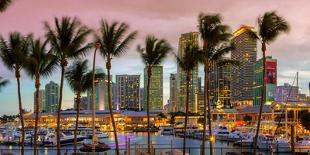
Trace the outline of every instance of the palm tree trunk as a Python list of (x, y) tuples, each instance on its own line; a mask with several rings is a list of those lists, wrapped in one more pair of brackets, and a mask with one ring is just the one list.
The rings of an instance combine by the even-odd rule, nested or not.
[(61, 155), (61, 151), (60, 148), (61, 150), (60, 141), (60, 116), (62, 101), (62, 95), (63, 87), (64, 77), (65, 67), (63, 64), (61, 67), (61, 80), (59, 94), (59, 101), (57, 115), (57, 127), (56, 131), (57, 135), (56, 134), (57, 142), (57, 155)]
[(205, 88), (204, 92), (206, 97), (206, 101), (205, 101), (208, 107), (207, 112), (208, 112), (207, 114), (208, 122), (209, 138), (209, 143), (210, 155), (213, 155), (213, 144), (211, 138), (212, 136), (213, 138), (212, 131), (212, 126), (211, 117), (212, 119), (211, 110), (211, 106), (209, 96), (209, 61), (206, 61), (205, 66), (206, 67), (205, 70), (205, 84), (204, 88)]
[(112, 58), (108, 57), (106, 65), (108, 76), (108, 94), (109, 110), (111, 119), (113, 128), (114, 135), (116, 148), (116, 154), (119, 155), (119, 150), (118, 141), (117, 137), (116, 126), (115, 122), (112, 108), (111, 93), (110, 87), (111, 83), (110, 75), (111, 65), (111, 59)]
[(95, 84), (95, 66), (96, 56), (96, 52), (99, 47), (98, 48), (96, 47), (94, 52), (93, 61), (92, 76), (92, 130), (93, 134), (92, 141), (92, 153), (95, 154), (95, 145), (97, 144), (95, 144), (97, 140), (96, 139), (95, 123), (95, 103), (94, 98), (95, 98), (94, 94)]
[(190, 78), (191, 80), (190, 75), (190, 73), (187, 73), (186, 80), (186, 108), (185, 119), (184, 132), (183, 147), (183, 155), (187, 154), (186, 153), (186, 133), (187, 125), (188, 117), (189, 101), (189, 88)]
[(24, 126), (24, 121), (23, 114), (22, 103), (21, 99), (20, 84), (20, 71), (19, 73), (18, 68), (16, 72), (16, 76), (18, 87), (18, 92), (19, 108), (19, 116), (20, 114), (19, 118), (20, 116), (21, 128), (22, 136), (20, 146), (21, 144), (21, 150), (20, 154), (23, 155), (24, 155), (24, 141), (25, 137)]
[(75, 126), (74, 135), (74, 154), (76, 154), (77, 146), (77, 133), (79, 121), (80, 107), (80, 100), (81, 102), (80, 97), (81, 97), (80, 92), (80, 90), (77, 94), (76, 99), (76, 107), (77, 105), (76, 109), (77, 107), (76, 111), (77, 109), (76, 118)]
[(265, 79), (266, 63), (266, 58), (265, 54), (266, 50), (266, 44), (263, 40), (262, 44), (263, 60), (263, 67), (262, 76), (263, 80), (262, 85), (262, 92), (261, 96), (262, 96), (259, 109), (258, 121), (257, 126), (256, 133), (254, 139), (253, 151), (254, 155), (256, 154), (256, 151), (257, 141), (260, 129), (261, 119), (263, 106), (265, 102), (266, 90), (265, 85), (266, 79)]
[(150, 111), (149, 113), (150, 109), (149, 110), (150, 106), (149, 100), (150, 90), (150, 84), (152, 72), (152, 66), (149, 65), (148, 68), (147, 72), (148, 76), (147, 83), (147, 139), (148, 137), (147, 141), (148, 147), (147, 145), (148, 149), (148, 153), (150, 153), (150, 144), (151, 146), (150, 137)]
[(34, 155), (35, 155), (38, 153), (36, 152), (37, 148), (37, 133), (38, 127), (39, 111), (39, 94), (40, 82), (40, 78), (37, 74), (35, 81), (35, 86), (36, 90), (35, 97), (35, 102), (36, 106), (35, 113), (35, 122), (34, 137)]

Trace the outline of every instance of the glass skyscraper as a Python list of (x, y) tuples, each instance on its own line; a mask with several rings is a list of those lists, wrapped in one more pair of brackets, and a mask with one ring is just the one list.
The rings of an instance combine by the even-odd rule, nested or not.
[(59, 93), (59, 85), (56, 83), (52, 81), (49, 82), (49, 83), (45, 85), (45, 105), (43, 110), (46, 112), (50, 112), (53, 113), (58, 111), (58, 107)]
[(115, 104), (118, 104), (119, 109), (124, 110), (139, 110), (139, 97), (140, 79), (140, 75), (116, 75), (116, 85), (117, 93), (116, 100), (117, 100)]

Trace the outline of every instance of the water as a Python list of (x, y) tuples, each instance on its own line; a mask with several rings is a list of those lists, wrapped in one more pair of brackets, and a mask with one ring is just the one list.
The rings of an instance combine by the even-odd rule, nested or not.
[[(156, 133), (151, 136), (152, 143), (154, 144), (156, 154), (160, 154), (160, 152), (165, 152), (170, 151), (172, 147), (181, 151), (182, 150), (183, 138), (171, 136), (167, 136), (159, 135)], [(126, 139), (130, 139), (131, 146), (131, 154), (134, 155), (135, 148), (141, 147), (146, 148), (147, 138), (147, 133), (119, 133), (118, 136), (120, 149), (122, 154), (124, 153), (126, 145)], [(224, 154), (227, 152), (240, 152), (240, 147), (235, 147), (230, 143), (217, 141), (215, 144), (215, 154), (218, 155)], [(187, 139), (187, 152), (191, 154), (191, 155), (195, 155), (199, 154), (200, 150), (201, 140)], [(52, 155), (56, 154), (56, 147), (38, 147), (38, 153), (41, 155)], [(114, 150), (115, 146), (114, 141), (114, 136), (110, 134), (109, 138), (101, 139), (104, 143), (109, 145), (113, 150), (107, 151), (107, 154), (114, 154)], [(19, 146), (0, 146), (1, 154), (4, 152), (10, 152), (15, 154), (19, 154)], [(61, 146), (62, 154), (66, 153), (70, 154), (73, 153), (73, 145), (67, 146)], [(25, 154), (33, 154), (32, 146), (25, 146)], [(209, 150), (207, 148), (206, 155), (209, 155)], [(210, 143), (206, 142), (206, 147), (208, 147)], [(79, 149), (83, 144), (78, 144)], [(244, 148), (243, 151), (247, 151)], [(247, 150), (250, 151), (252, 150)]]

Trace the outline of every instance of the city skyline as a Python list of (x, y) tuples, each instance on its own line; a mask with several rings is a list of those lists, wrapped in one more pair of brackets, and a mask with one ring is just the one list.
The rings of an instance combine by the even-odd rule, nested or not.
[[(0, 14), (1, 25), (0, 30), (1, 34), (6, 38), (8, 33), (12, 31), (21, 31), (24, 35), (32, 31), (37, 36), (42, 36), (44, 31), (42, 22), (46, 20), (50, 22), (54, 16), (59, 17), (63, 15), (78, 16), (83, 23), (94, 29), (98, 28), (100, 17), (110, 20), (116, 20), (128, 22), (132, 30), (139, 30), (139, 36), (128, 52), (124, 57), (114, 60), (115, 62), (112, 68), (112, 74), (136, 74), (143, 75), (143, 65), (135, 49), (137, 44), (142, 44), (146, 34), (155, 34), (165, 38), (173, 44), (175, 54), (177, 50), (177, 41), (180, 34), (197, 30), (197, 17), (200, 12), (219, 12), (223, 14), (224, 22), (232, 27), (232, 31), (236, 30), (242, 24), (255, 26), (257, 17), (267, 11), (276, 10), (290, 22), (293, 28), (289, 34), (280, 36), (278, 40), (270, 46), (269, 45), (267, 53), (269, 56), (271, 51), (273, 58), (277, 59), (279, 68), (278, 77), (278, 85), (285, 83), (292, 83), (296, 71), (300, 71), (300, 84), (302, 87), (302, 92), (308, 94), (308, 85), (310, 73), (307, 68), (310, 63), (307, 59), (310, 55), (307, 49), (310, 49), (309, 36), (309, 21), (303, 20), (295, 20), (309, 13), (306, 7), (299, 7), (301, 6), (310, 5), (308, 1), (288, 2), (290, 1), (273, 2), (267, 1), (253, 2), (235, 1), (233, 5), (227, 6), (222, 4), (229, 1), (223, 1), (217, 4), (217, 1), (210, 1), (206, 2), (198, 1), (196, 5), (189, 1), (182, 1), (179, 8), (175, 8), (171, 7), (174, 1), (167, 2), (168, 4), (151, 5), (157, 1), (144, 2), (142, 1), (128, 2), (122, 2), (118, 5), (111, 1), (93, 1), (85, 3), (79, 2), (74, 5), (70, 5), (73, 1), (65, 1), (63, 5), (58, 6), (56, 1), (48, 4), (49, 8), (44, 7), (47, 1), (34, 1), (32, 3), (21, 1), (15, 1), (9, 9), (5, 12)], [(17, 96), (14, 75), (11, 73), (1, 64), (0, 66), (1, 76), (10, 79), (11, 83), (0, 93), (1, 102), (0, 104), (9, 107), (4, 111), (0, 109), (0, 115), (17, 113)], [(33, 102), (34, 82), (23, 74), (22, 75), (21, 83), (22, 87), (22, 97), (25, 109), (32, 110), (33, 106)], [(163, 62), (164, 82), (164, 104), (169, 97), (169, 77), (170, 73), (176, 73), (176, 64), (171, 56)], [(64, 109), (73, 107), (74, 100), (74, 95), (65, 82), (64, 95)], [(59, 84), (60, 77), (59, 71), (51, 77), (43, 80), (41, 88), (52, 79)], [(104, 68), (104, 62), (100, 56), (97, 61), (97, 66)], [(180, 11), (189, 3), (193, 5), (184, 11)], [(240, 8), (251, 5), (251, 7), (240, 10)], [(156, 24), (162, 24), (162, 26), (154, 28)], [(203, 72), (200, 68), (199, 75), (201, 76)], [(258, 46), (258, 53), (260, 56), (260, 49)], [(229, 12), (238, 12), (233, 15)], [(40, 17), (36, 16), (40, 13)]]

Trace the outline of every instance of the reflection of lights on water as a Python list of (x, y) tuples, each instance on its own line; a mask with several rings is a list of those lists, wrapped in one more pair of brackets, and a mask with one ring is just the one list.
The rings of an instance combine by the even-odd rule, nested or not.
[(46, 154), (48, 154), (48, 148), (46, 146), (44, 149), (44, 154), (48, 155)]
[(9, 149), (12, 150), (13, 146), (12, 148), (12, 145), (9, 145)]

